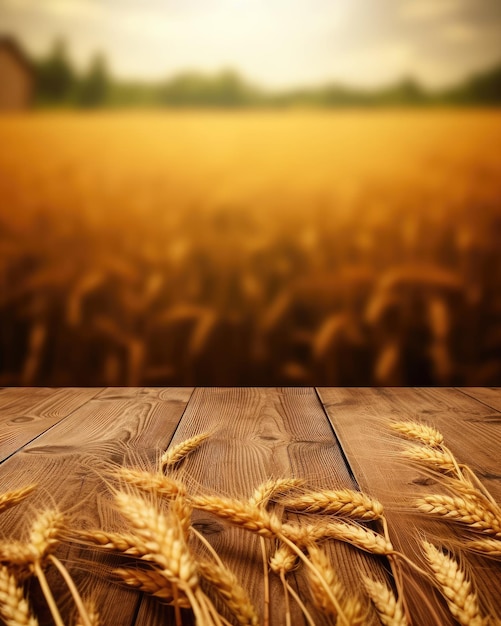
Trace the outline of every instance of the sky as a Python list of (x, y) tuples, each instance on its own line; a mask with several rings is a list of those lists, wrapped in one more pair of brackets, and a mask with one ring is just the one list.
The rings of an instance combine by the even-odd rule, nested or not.
[(319, 85), (328, 82), (339, 82), (354, 86), (369, 87), (384, 85), (411, 75), (430, 88), (451, 85), (471, 74), (501, 62), (501, 0), (0, 0), (0, 32), (14, 35), (29, 52), (39, 56), (47, 53), (56, 37), (66, 39), (71, 59), (82, 70), (96, 51), (104, 52), (115, 77), (151, 80), (166, 78), (187, 70), (211, 72), (232, 68), (251, 81), (269, 88)]

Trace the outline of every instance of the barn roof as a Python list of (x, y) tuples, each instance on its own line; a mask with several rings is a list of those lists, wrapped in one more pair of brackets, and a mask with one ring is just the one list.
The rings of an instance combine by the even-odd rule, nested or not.
[(6, 35), (0, 35), (0, 50), (6, 50), (30, 73), (34, 73), (34, 67), (32, 62), (23, 50), (19, 44), (12, 36)]

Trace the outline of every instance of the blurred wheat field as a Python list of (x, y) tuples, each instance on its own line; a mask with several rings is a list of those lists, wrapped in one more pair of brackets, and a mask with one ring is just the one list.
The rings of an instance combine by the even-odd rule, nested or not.
[(0, 311), (1, 329), (0, 383), (7, 385), (290, 384), (349, 385), (384, 384), (501, 384), (501, 113), (495, 110), (224, 111), (182, 111), (160, 112), (39, 113), (0, 116)]

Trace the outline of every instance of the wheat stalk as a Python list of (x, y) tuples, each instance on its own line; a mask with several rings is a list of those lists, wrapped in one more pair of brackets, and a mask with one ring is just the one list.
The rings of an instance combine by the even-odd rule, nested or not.
[(193, 591), (198, 585), (196, 565), (188, 549), (180, 521), (172, 511), (165, 514), (149, 503), (142, 499), (119, 491), (115, 496), (115, 500), (121, 513), (130, 521), (139, 537), (145, 542), (150, 551), (148, 558), (158, 564), (162, 569), (162, 573), (172, 582), (184, 591), (188, 588)]
[(496, 512), (481, 504), (478, 499), (469, 497), (440, 495), (429, 495), (416, 500), (415, 504), (419, 511), (439, 518), (451, 520), (468, 526), (471, 530), (498, 537), (501, 537), (501, 521)]
[(385, 626), (409, 626), (405, 616), (401, 602), (397, 600), (391, 589), (381, 582), (373, 580), (364, 576), (363, 581), (368, 594), (374, 604), (381, 622)]
[(463, 626), (487, 626), (487, 620), (481, 616), (477, 594), (472, 589), (471, 581), (467, 579), (466, 574), (452, 557), (445, 554), (427, 541), (422, 541), (425, 555), (453, 616)]
[(326, 490), (322, 491), (305, 493), (294, 497), (290, 496), (281, 499), (280, 503), (288, 509), (310, 513), (318, 513), (327, 514), (361, 520), (372, 520), (379, 519), (383, 514), (383, 505), (376, 500), (358, 491), (344, 489), (335, 491)]
[(30, 494), (32, 493), (37, 486), (36, 483), (28, 486), (0, 494), (0, 513), (14, 506), (26, 498)]
[(213, 585), (214, 589), (220, 596), (226, 605), (236, 618), (238, 622), (241, 626), (257, 626), (259, 621), (258, 616), (245, 590), (240, 584), (234, 573), (230, 571), (226, 566), (222, 567), (217, 563), (211, 563), (204, 561), (199, 561), (198, 564), (199, 571), (203, 578)]
[(170, 448), (165, 452), (163, 454), (160, 461), (162, 470), (163, 469), (174, 466), (184, 459), (189, 453), (199, 447), (201, 443), (207, 439), (210, 435), (209, 433), (201, 433), (203, 434), (196, 435)]
[(443, 442), (443, 436), (439, 431), (432, 427), (424, 424), (408, 421), (390, 423), (390, 427), (408, 439), (417, 440), (434, 448), (440, 446)]
[(4, 621), (7, 626), (38, 626), (38, 622), (36, 618), (32, 613), (28, 602), (24, 595), (23, 588), (19, 586), (15, 576), (4, 566), (0, 566), (0, 616)]

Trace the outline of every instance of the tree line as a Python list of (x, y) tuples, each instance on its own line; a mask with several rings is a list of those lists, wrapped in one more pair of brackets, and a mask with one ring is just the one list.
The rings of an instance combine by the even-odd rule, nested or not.
[(87, 69), (79, 73), (71, 62), (66, 43), (62, 40), (56, 40), (47, 56), (33, 61), (36, 78), (36, 104), (40, 106), (64, 106), (88, 108), (97, 107), (143, 106), (196, 107), (278, 107), (301, 106), (328, 107), (359, 106), (396, 106), (400, 105), (429, 106), (444, 104), (497, 106), (501, 104), (501, 64), (482, 73), (474, 75), (452, 88), (433, 91), (426, 89), (413, 78), (405, 78), (391, 85), (377, 89), (353, 88), (333, 83), (315, 88), (300, 88), (273, 92), (265, 90), (248, 82), (235, 71), (228, 69), (209, 75), (194, 71), (182, 73), (171, 78), (154, 82), (135, 80), (119, 80), (112, 76), (105, 55), (98, 53), (93, 56)]

